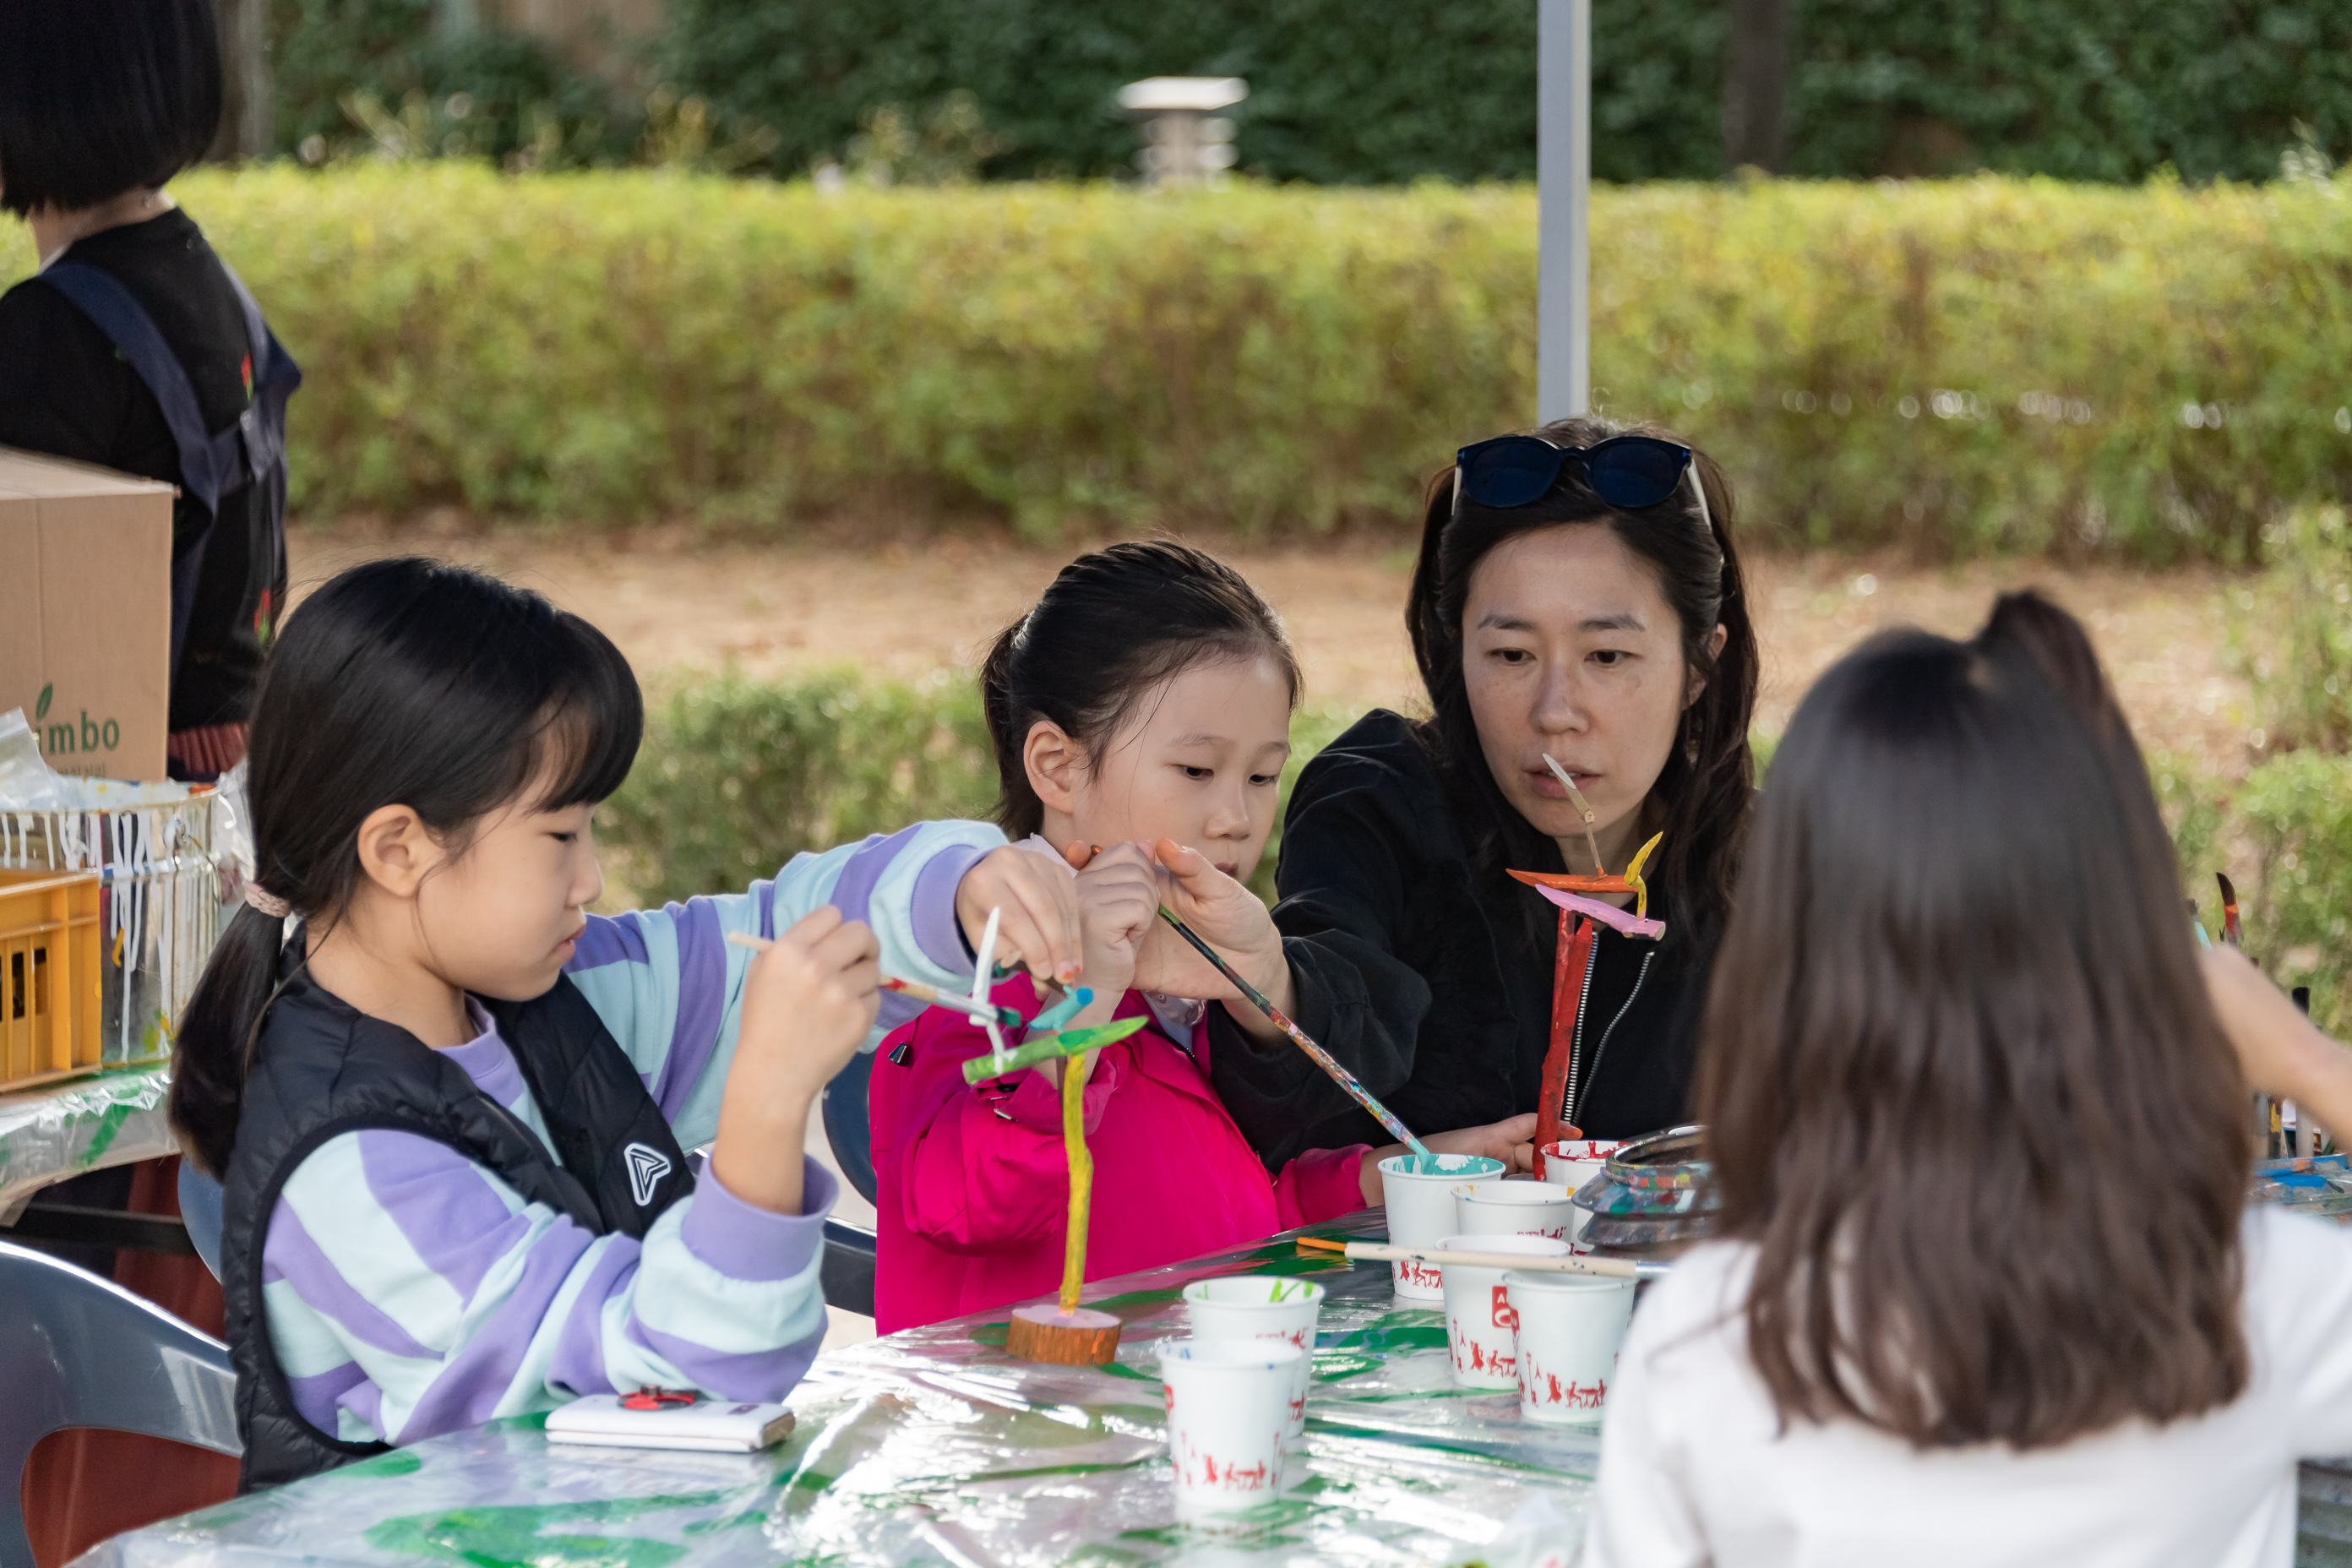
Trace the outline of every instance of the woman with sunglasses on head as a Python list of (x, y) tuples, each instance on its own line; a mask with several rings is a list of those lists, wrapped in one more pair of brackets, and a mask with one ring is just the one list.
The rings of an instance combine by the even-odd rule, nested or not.
[[(1422, 721), (1375, 710), (1307, 765), (1289, 802), (1273, 914), (1197, 922), (1273, 1000), (1414, 1129), (1473, 1126), (1537, 1110), (1537, 1147), (1563, 1137), (1630, 1138), (1687, 1120), (1696, 1021), (1748, 821), (1753, 774), (1747, 739), (1759, 668), (1723, 478), (1714, 463), (1667, 434), (1584, 416), (1474, 446), (1433, 482), (1406, 618), (1433, 715)], [(1308, 1149), (1381, 1141), (1374, 1123), (1253, 1010), (1229, 1001), (1212, 1022), (1211, 1077), (1242, 1131), (1276, 1164)], [(1643, 866), (1648, 917), (1664, 922), (1663, 936), (1629, 933), (1603, 917), (1563, 919), (1543, 894), (1508, 873), (1621, 874), (1648, 839), (1663, 835)], [(1547, 758), (1573, 778), (1590, 824)]]

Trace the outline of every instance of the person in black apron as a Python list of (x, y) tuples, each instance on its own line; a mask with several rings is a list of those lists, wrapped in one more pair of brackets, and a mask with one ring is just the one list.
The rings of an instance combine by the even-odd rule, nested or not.
[(14, 0), (0, 10), (0, 206), (29, 220), (42, 270), (0, 296), (0, 445), (90, 463), (179, 486), (173, 510), (171, 680), (167, 750), (172, 776), (203, 783), (228, 770), (243, 756), (252, 693), (285, 596), (283, 409), (300, 373), (270, 334), (247, 291), (162, 186), (205, 154), (222, 114), (223, 78), (213, 15), (206, 0)]

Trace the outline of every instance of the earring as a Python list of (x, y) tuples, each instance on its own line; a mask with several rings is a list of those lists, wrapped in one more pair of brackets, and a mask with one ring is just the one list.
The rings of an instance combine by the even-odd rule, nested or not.
[(1700, 751), (1699, 725), (1696, 704), (1685, 711), (1684, 752), (1686, 763), (1696, 765), (1699, 758)]

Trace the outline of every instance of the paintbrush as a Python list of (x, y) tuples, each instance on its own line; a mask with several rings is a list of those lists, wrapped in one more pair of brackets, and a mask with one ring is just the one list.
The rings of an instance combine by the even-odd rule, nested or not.
[(1422, 1160), (1430, 1158), (1428, 1148), (1342, 1066), (1226, 963), (1212, 947), (1163, 904), (1159, 910), (1160, 916), (1296, 1045), (1302, 1048), (1331, 1079)]
[(1580, 815), (1596, 874), (1604, 878), (1608, 875), (1598, 848), (1595, 828), (1597, 816), (1576, 785), (1568, 771), (1548, 753), (1543, 753), (1542, 760), (1564, 786), (1571, 802)]
[(1300, 1248), (1343, 1255), (1352, 1261), (1418, 1261), (1438, 1266), (1452, 1265), (1535, 1272), (1560, 1272), (1628, 1279), (1660, 1279), (1670, 1271), (1663, 1262), (1580, 1256), (1551, 1256), (1408, 1247), (1371, 1242), (1340, 1242), (1326, 1238), (1303, 1237), (1297, 1239)]
[[(1004, 1028), (1024, 1028), (1027, 1022), (1013, 1007), (993, 1005), (979, 999), (945, 991), (927, 984), (885, 975), (880, 978), (880, 987), (933, 1005), (964, 1014), (982, 1023), (993, 1023)], [(747, 932), (728, 932), (726, 940), (730, 944), (757, 952), (773, 946), (772, 942)]]

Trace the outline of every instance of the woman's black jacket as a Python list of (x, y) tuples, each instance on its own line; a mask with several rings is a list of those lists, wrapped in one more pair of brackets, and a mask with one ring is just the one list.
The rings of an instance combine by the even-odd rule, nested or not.
[[(1378, 710), (1360, 721), (1305, 768), (1289, 803), (1277, 874), (1280, 900), (1274, 912), (1297, 987), (1296, 1020), (1417, 1133), (1439, 1132), (1537, 1110), (1549, 1041), (1557, 935), (1556, 911), (1529, 887), (1474, 868), (1456, 803), (1408, 720)], [(1571, 1119), (1588, 1137), (1624, 1138), (1688, 1121), (1696, 1034), (1717, 933), (1673, 931), (1674, 911), (1654, 894), (1650, 911), (1670, 922), (1664, 943), (1600, 931), (1582, 1011), (1580, 1091)], [(1213, 1007), (1212, 1079), (1240, 1129), (1273, 1169), (1307, 1149), (1394, 1142), (1290, 1043), (1260, 1044)], [(1562, 871), (1555, 850), (1549, 864), (1520, 869)]]

